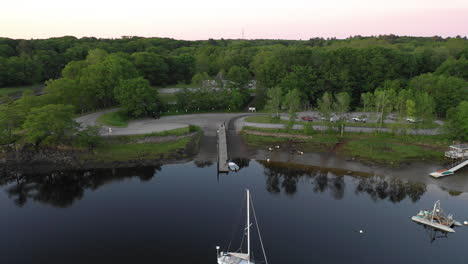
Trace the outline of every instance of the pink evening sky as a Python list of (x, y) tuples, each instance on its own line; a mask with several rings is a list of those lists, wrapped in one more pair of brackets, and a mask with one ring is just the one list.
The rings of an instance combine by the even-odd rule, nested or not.
[(79, 1), (55, 0), (18, 0), (3, 2), (0, 8), (0, 37), (23, 38), (44, 38), (71, 35), (79, 37), (88, 36), (111, 38), (123, 36), (167, 37), (190, 40), (214, 38), (241, 38), (243, 29), (245, 38), (304, 39), (315, 37), (334, 37), (343, 38), (353, 35), (369, 35), (390, 34), (420, 36), (468, 36), (468, 0), (327, 0), (323, 1), (311, 0), (289, 0), (285, 1), (265, 0), (238, 0), (234, 1), (212, 0), (184, 1), (134, 0), (130, 1), (84, 0)]

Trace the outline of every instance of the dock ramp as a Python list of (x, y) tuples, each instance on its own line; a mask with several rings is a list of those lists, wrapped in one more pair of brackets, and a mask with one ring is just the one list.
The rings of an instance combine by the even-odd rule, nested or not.
[(217, 139), (218, 151), (218, 172), (229, 172), (228, 161), (228, 152), (227, 147), (226, 128), (224, 122), (223, 124), (219, 125), (217, 131), (217, 135), (218, 141)]
[(440, 170), (429, 174), (434, 178), (438, 178), (454, 174), (454, 172), (463, 167), (467, 165), (468, 165), (468, 159), (463, 161), (457, 165), (449, 169)]

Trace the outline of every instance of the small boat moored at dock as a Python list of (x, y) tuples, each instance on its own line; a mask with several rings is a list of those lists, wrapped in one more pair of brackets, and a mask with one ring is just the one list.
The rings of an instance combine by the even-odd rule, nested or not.
[(236, 163), (232, 162), (228, 162), (228, 168), (232, 171), (238, 171), (240, 168)]
[(425, 210), (421, 210), (417, 215), (412, 217), (412, 220), (415, 222), (443, 231), (444, 232), (453, 233), (456, 231), (452, 228), (455, 226), (461, 226), (461, 224), (453, 219), (453, 215), (445, 215), (440, 206), (440, 201), (436, 201), (436, 202), (432, 211)]

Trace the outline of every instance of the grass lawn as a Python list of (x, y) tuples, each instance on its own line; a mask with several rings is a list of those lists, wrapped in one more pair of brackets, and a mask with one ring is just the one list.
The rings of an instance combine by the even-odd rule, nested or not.
[(192, 139), (193, 138), (187, 137), (174, 141), (155, 143), (151, 143), (139, 144), (135, 143), (131, 144), (106, 144), (95, 149), (95, 153), (91, 155), (89, 154), (85, 155), (84, 159), (90, 159), (98, 161), (118, 161), (139, 160), (150, 159), (165, 158), (176, 151), (185, 148)]
[[(286, 124), (288, 120), (282, 120), (272, 119), (269, 114), (267, 115), (259, 115), (247, 117), (245, 120), (246, 122), (257, 123), (282, 124)], [(395, 124), (384, 123), (381, 128), (391, 128), (396, 125), (400, 128), (420, 128), (429, 129), (441, 127), (435, 122), (428, 124), (419, 124), (421, 125), (407, 123), (401, 124)], [(344, 125), (351, 127), (370, 127), (377, 128), (381, 125), (377, 123), (362, 123), (348, 122)], [(319, 125), (326, 126), (329, 124), (326, 122), (316, 122), (296, 121), (296, 124), (302, 124), (311, 123), (314, 125)]]
[(13, 94), (14, 93), (21, 92), (21, 93), (27, 90), (34, 90), (43, 87), (43, 85), (41, 84), (34, 84), (36, 85), (22, 86), (14, 87), (10, 87), (0, 88), (0, 96)]
[(98, 123), (105, 125), (116, 127), (127, 127), (128, 125), (129, 118), (125, 115), (118, 111), (116, 112), (112, 112), (104, 114), (98, 117)]
[[(305, 140), (300, 139), (296, 139), (292, 135), (305, 135), (303, 130), (294, 130), (289, 132), (284, 129), (270, 129), (264, 128), (244, 127), (244, 131), (256, 131), (270, 133), (269, 135), (251, 135), (244, 132), (244, 137), (250, 145), (264, 147), (268, 147), (275, 143), (280, 143), (286, 141), (295, 142), (303, 145), (302, 149), (313, 149), (309, 143), (313, 143), (317, 146), (321, 146), (329, 151), (335, 151), (340, 154), (347, 156), (355, 157), (359, 159), (384, 164), (397, 165), (403, 162), (426, 160), (442, 161), (444, 156), (443, 151), (452, 143), (442, 135), (431, 136), (423, 135), (397, 135), (389, 133), (346, 133), (342, 138), (337, 132), (317, 132)], [(276, 136), (271, 133), (281, 133), (283, 137)], [(292, 136), (288, 139), (283, 136), (288, 133)], [(336, 145), (339, 141), (342, 144)]]
[(397, 164), (404, 162), (419, 160), (430, 160), (441, 161), (444, 157), (443, 152), (450, 143), (450, 141), (437, 136), (412, 136), (392, 135), (385, 133), (378, 133), (380, 134), (360, 135), (361, 136), (353, 135), (346, 136), (346, 143), (340, 151), (345, 154), (351, 156), (366, 160), (369, 160), (381, 163), (393, 164)]
[(162, 102), (165, 103), (172, 103), (177, 101), (177, 97), (175, 93), (159, 93), (159, 97), (160, 97)]
[(159, 137), (176, 136), (180, 136), (188, 134), (194, 132), (201, 131), (201, 128), (197, 126), (190, 125), (190, 126), (159, 132), (150, 133), (146, 134), (139, 135), (117, 136), (113, 136), (108, 138), (109, 141), (116, 142), (117, 144), (122, 143), (131, 143), (137, 141), (137, 140), (149, 137)]

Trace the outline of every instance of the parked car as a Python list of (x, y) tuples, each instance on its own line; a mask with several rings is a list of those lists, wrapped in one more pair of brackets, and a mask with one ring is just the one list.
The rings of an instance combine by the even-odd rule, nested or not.
[(368, 121), (364, 118), (355, 117), (351, 119), (355, 122), (367, 123), (365, 122)]
[(309, 121), (310, 122), (314, 121), (314, 117), (308, 116), (303, 116), (301, 119), (305, 121)]

